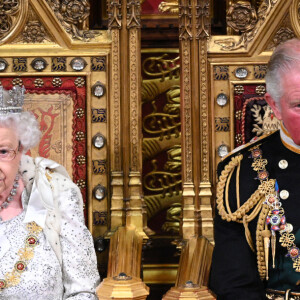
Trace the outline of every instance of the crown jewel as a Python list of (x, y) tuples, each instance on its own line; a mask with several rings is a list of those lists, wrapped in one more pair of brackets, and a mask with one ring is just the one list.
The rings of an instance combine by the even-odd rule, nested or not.
[(20, 87), (21, 86), (14, 86), (11, 90), (7, 91), (2, 87), (4, 86), (0, 86), (0, 115), (11, 113), (21, 113), (23, 110), (22, 106), (23, 108), (25, 94), (25, 90), (24, 86)]

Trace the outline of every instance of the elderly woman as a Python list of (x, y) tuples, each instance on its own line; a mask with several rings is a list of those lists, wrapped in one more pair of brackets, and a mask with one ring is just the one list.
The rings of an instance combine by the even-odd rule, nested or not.
[(39, 157), (34, 159), (24, 154), (38, 143), (40, 136), (39, 125), (32, 113), (22, 111), (24, 96), (24, 88), (14, 87), (9, 93), (0, 86), (0, 260), (0, 299), (22, 299), (47, 300), (70, 299), (74, 300), (97, 299), (95, 295), (95, 289), (99, 282), (96, 259), (91, 235), (84, 223), (82, 198), (79, 189), (70, 179), (65, 169), (53, 161)]

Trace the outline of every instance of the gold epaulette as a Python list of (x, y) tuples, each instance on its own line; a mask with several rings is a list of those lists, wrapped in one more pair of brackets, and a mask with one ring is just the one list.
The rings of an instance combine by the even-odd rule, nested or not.
[(250, 146), (255, 144), (256, 143), (261, 141), (273, 134), (274, 133), (268, 133), (270, 134), (265, 134), (259, 137), (255, 137), (251, 139), (248, 143), (241, 145), (235, 148), (229, 153), (226, 156), (222, 157), (222, 161), (223, 161), (229, 157), (237, 153), (242, 151)]

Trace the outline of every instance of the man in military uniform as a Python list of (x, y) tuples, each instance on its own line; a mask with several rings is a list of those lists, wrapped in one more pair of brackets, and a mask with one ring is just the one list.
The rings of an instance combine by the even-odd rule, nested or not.
[(265, 96), (266, 100), (281, 123), (281, 129), (270, 135), (263, 137), (236, 150), (223, 160), (218, 167), (217, 207), (215, 221), (215, 245), (211, 273), (210, 287), (215, 292), (219, 299), (241, 300), (278, 299), (300, 299), (300, 144), (300, 40), (293, 39), (277, 47), (270, 60), (266, 79), (267, 92)]

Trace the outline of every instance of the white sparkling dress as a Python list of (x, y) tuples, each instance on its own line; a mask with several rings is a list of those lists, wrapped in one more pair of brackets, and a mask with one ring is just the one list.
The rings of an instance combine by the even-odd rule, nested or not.
[[(64, 299), (75, 300), (96, 299), (95, 290), (99, 282), (96, 259), (91, 235), (84, 223), (84, 219), (80, 200), (78, 196), (78, 192), (72, 183), (68, 179), (54, 176), (54, 180), (60, 181), (61, 190), (58, 197), (58, 208), (61, 213), (60, 220), (60, 232), (59, 236), (61, 257), (61, 263), (59, 260), (55, 251), (49, 242), (44, 230), (39, 233), (37, 237), (38, 242), (34, 248), (34, 257), (28, 261), (26, 268), (21, 274), (19, 283), (2, 289), (0, 289), (0, 299), (11, 300), (59, 300)], [(19, 256), (19, 250), (24, 248), (26, 238), (29, 234), (26, 225), (26, 208), (21, 214), (10, 220), (0, 222), (0, 280), (5, 278), (5, 275), (13, 270)], [(27, 192), (25, 188), (22, 197), (23, 207), (28, 201)]]

